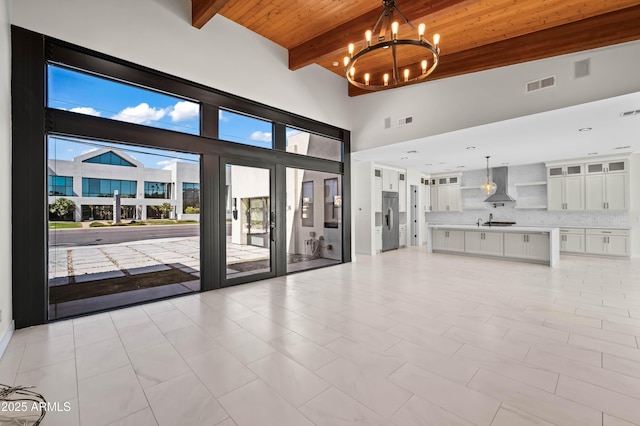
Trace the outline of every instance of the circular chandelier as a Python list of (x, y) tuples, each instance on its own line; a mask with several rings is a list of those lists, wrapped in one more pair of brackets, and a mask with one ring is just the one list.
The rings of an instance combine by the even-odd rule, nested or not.
[[(408, 20), (397, 7), (395, 0), (382, 0), (383, 10), (372, 30), (365, 31), (365, 41), (361, 50), (355, 54), (355, 43), (350, 43), (348, 47), (349, 56), (344, 56), (345, 73), (347, 80), (353, 85), (361, 89), (373, 91), (402, 86), (418, 82), (424, 79), (434, 71), (438, 64), (440, 50), (439, 46), (440, 38), (439, 34), (433, 35), (433, 43), (429, 42), (424, 35), (426, 27), (422, 22), (416, 29)], [(398, 39), (399, 22), (394, 19), (394, 14), (399, 15), (417, 34), (417, 38), (411, 39)], [(384, 68), (390, 72), (382, 71), (375, 75), (368, 72), (363, 73), (356, 65), (359, 60), (365, 63), (364, 68), (373, 64), (379, 69)], [(399, 66), (398, 61), (409, 60), (418, 56), (423, 58), (420, 63)], [(372, 35), (378, 31), (377, 42), (372, 42)], [(387, 65), (383, 67), (379, 66), (379, 61), (386, 61)], [(417, 55), (416, 50), (421, 51)]]

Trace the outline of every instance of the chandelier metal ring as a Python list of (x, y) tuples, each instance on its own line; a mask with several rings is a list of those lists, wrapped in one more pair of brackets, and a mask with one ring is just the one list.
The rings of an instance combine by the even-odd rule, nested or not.
[[(354, 55), (355, 46), (353, 43), (349, 44), (349, 56), (344, 57), (345, 75), (349, 83), (361, 89), (373, 91), (402, 86), (422, 81), (433, 72), (438, 65), (440, 52), (439, 43), (440, 35), (435, 33), (433, 44), (428, 41), (424, 36), (426, 25), (420, 24), (418, 31), (414, 26), (396, 6), (396, 0), (382, 0), (383, 11), (371, 30), (365, 33), (365, 45)], [(390, 53), (389, 66), (383, 67), (391, 71), (391, 82), (388, 73), (384, 73), (382, 84), (373, 83), (370, 73), (361, 73), (356, 80), (356, 62), (363, 57), (380, 49), (388, 49)], [(402, 46), (412, 46), (430, 51), (421, 62), (402, 65), (403, 71), (403, 78), (401, 78), (399, 71), (397, 50)], [(398, 39), (399, 24), (397, 21), (392, 22), (396, 13), (412, 29), (418, 33), (417, 39)], [(379, 30), (376, 43), (372, 43), (373, 33)], [(414, 77), (410, 78), (412, 68)], [(379, 82), (380, 78), (375, 79)]]
[[(392, 50), (399, 45), (411, 45), (427, 49), (431, 52), (433, 59), (432, 65), (416, 77), (412, 78), (407, 81), (400, 81), (397, 66), (391, 70), (395, 76), (393, 84), (399, 86), (418, 82), (423, 80), (435, 70), (439, 63), (439, 50), (428, 42), (421, 40), (399, 39), (380, 42), (372, 46), (368, 46), (353, 56), (345, 68), (345, 76), (351, 84), (362, 89), (375, 91), (384, 89), (389, 87), (382, 84), (367, 84), (359, 82), (350, 75), (350, 69), (355, 66), (357, 61), (364, 56), (379, 49), (386, 49), (391, 48)], [(395, 57), (395, 51), (391, 54)], [(392, 62), (396, 63), (395, 58)]]

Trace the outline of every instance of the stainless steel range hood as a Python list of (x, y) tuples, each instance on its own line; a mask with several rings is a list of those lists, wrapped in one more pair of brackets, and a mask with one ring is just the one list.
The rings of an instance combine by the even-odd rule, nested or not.
[(508, 174), (507, 167), (493, 167), (492, 170), (492, 179), (496, 184), (497, 188), (496, 193), (488, 197), (484, 202), (514, 202), (515, 200), (507, 194), (508, 184)]

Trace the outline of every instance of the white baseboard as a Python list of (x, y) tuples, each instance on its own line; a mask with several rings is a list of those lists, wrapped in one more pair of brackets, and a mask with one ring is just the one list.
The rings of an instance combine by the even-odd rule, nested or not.
[(15, 328), (15, 324), (12, 320), (9, 326), (0, 340), (0, 359), (1, 359), (8, 345), (14, 331)]

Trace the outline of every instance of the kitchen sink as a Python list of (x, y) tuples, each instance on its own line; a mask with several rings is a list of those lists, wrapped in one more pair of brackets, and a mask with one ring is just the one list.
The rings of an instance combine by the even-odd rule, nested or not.
[(509, 222), (493, 221), (490, 221), (483, 223), (482, 226), (511, 226), (516, 224), (516, 222)]

